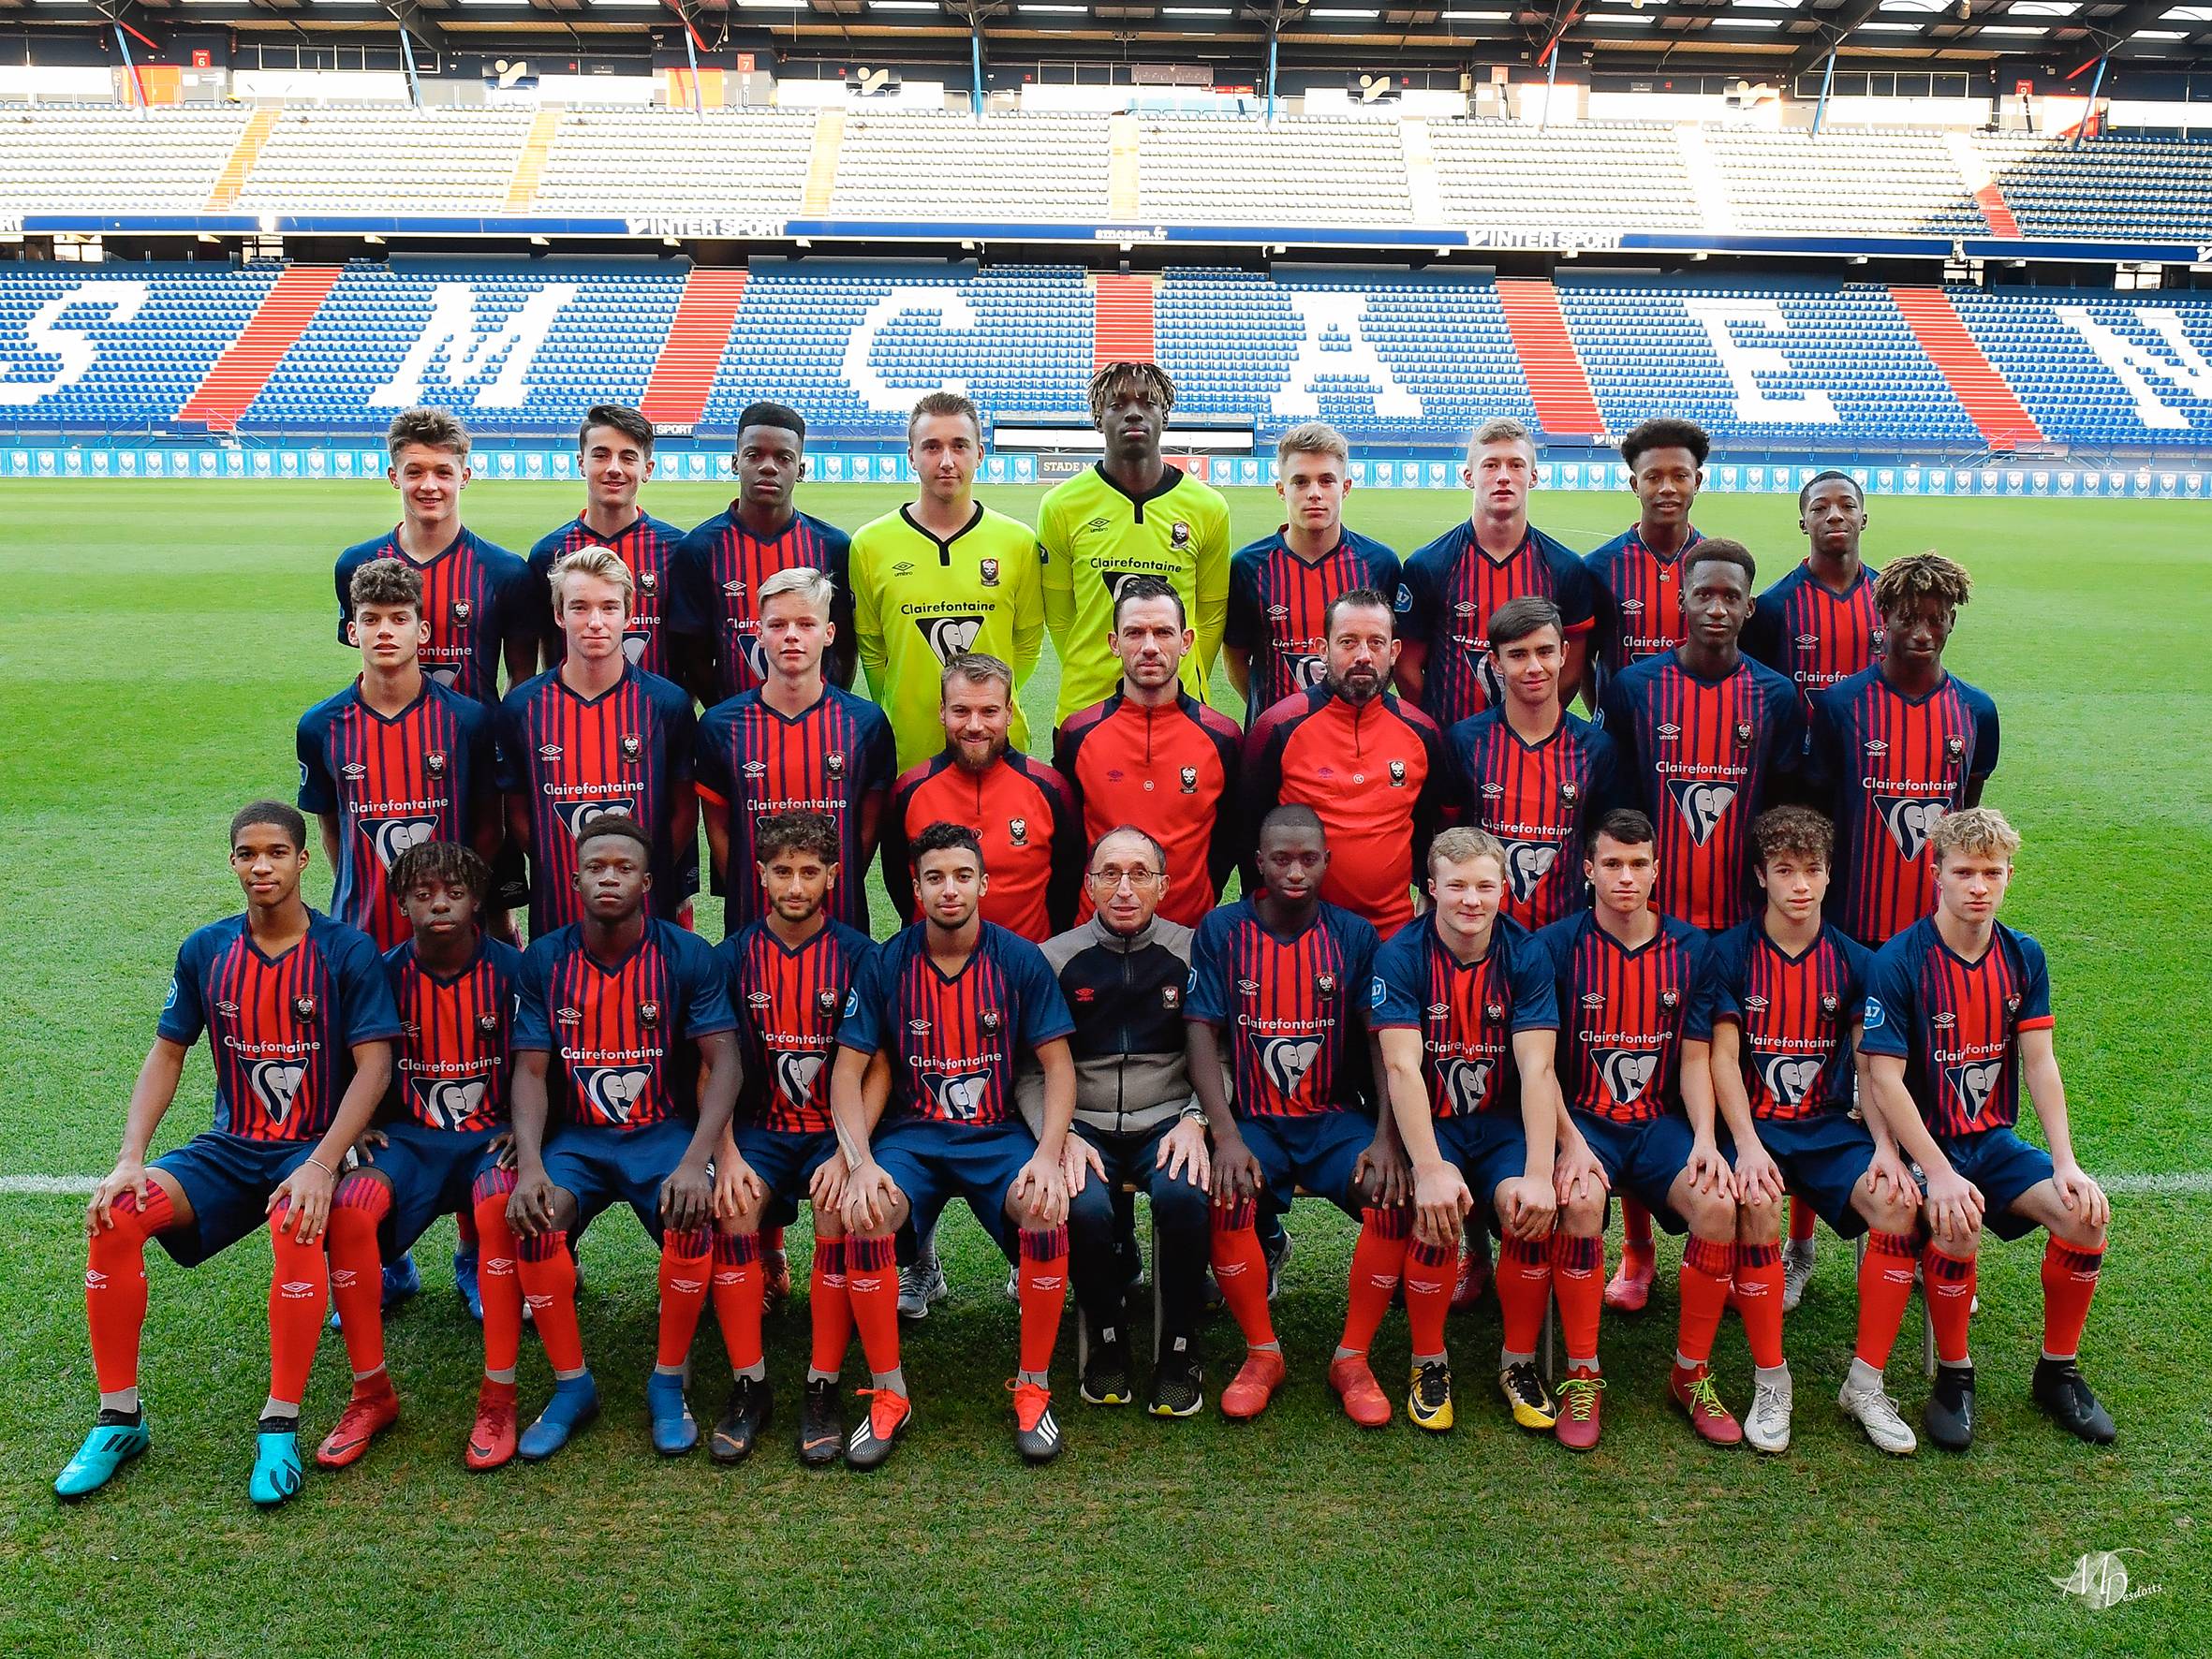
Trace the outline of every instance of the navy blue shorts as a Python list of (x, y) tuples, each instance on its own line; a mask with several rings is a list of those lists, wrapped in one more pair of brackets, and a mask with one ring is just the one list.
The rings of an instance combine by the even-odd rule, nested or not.
[(913, 1230), (918, 1237), (931, 1234), (944, 1207), (955, 1197), (965, 1198), (976, 1218), (1011, 1260), (1017, 1251), (1019, 1228), (1005, 1211), (1006, 1199), (1022, 1168), (1036, 1152), (1038, 1144), (1025, 1123), (977, 1125), (907, 1118), (880, 1125), (873, 1138), (873, 1155), (908, 1201)]
[(1840, 1108), (1801, 1119), (1760, 1121), (1756, 1125), (1759, 1140), (1777, 1166), (1787, 1187), (1804, 1196), (1831, 1228), (1843, 1238), (1855, 1238), (1867, 1231), (1868, 1224), (1851, 1204), (1852, 1193), (1864, 1179), (1875, 1152), (1875, 1140), (1864, 1123)]
[(1625, 1194), (1640, 1200), (1667, 1233), (1678, 1235), (1688, 1232), (1688, 1225), (1671, 1205), (1669, 1195), (1673, 1182), (1687, 1166), (1695, 1141), (1687, 1119), (1670, 1112), (1637, 1123), (1626, 1123), (1571, 1108), (1572, 1119), (1603, 1168), (1614, 1195)]
[(194, 1225), (171, 1228), (155, 1237), (179, 1266), (195, 1267), (266, 1226), (269, 1196), (313, 1153), (317, 1141), (259, 1140), (211, 1129), (154, 1161), (152, 1166), (176, 1180), (194, 1213)]
[(662, 1234), (658, 1192), (687, 1152), (696, 1126), (686, 1119), (668, 1119), (634, 1130), (606, 1125), (565, 1124), (554, 1135), (543, 1152), (543, 1166), (553, 1185), (571, 1194), (578, 1205), (571, 1241), (581, 1236), (593, 1218), (617, 1199), (627, 1202), (650, 1235), (657, 1241)]
[(771, 1196), (762, 1225), (770, 1226), (789, 1226), (796, 1218), (800, 1202), (806, 1198), (813, 1174), (831, 1158), (839, 1154), (833, 1131), (800, 1132), (778, 1130), (758, 1125), (740, 1125), (732, 1131), (740, 1154), (759, 1178)]
[(492, 1166), (491, 1143), (503, 1127), (459, 1133), (430, 1128), (410, 1119), (381, 1125), (389, 1144), (373, 1152), (369, 1166), (391, 1185), (391, 1204), (378, 1235), (388, 1261), (410, 1248), (438, 1216), (470, 1209), (472, 1183), (479, 1173)]
[(1497, 1217), (1496, 1196), (1500, 1183), (1526, 1175), (1527, 1150), (1525, 1126), (1518, 1111), (1480, 1113), (1438, 1120), (1433, 1123), (1441, 1155), (1459, 1168), (1476, 1202), (1475, 1226), (1488, 1225), (1495, 1232)]
[(1239, 1116), (1238, 1131), (1261, 1166), (1266, 1188), (1262, 1207), (1278, 1213), (1287, 1210), (1299, 1187), (1326, 1197), (1355, 1221), (1361, 1218), (1364, 1203), (1352, 1176), (1359, 1155), (1372, 1144), (1378, 1128), (1373, 1120), (1351, 1110), (1330, 1110), (1301, 1116)]
[(1983, 1227), (2004, 1241), (2020, 1239), (2042, 1224), (2013, 1211), (2013, 1202), (2040, 1182), (2053, 1178), (2056, 1169), (2048, 1152), (2025, 1140), (2008, 1126), (1954, 1138), (1939, 1138), (1937, 1143), (1954, 1171), (1981, 1189), (1984, 1201)]

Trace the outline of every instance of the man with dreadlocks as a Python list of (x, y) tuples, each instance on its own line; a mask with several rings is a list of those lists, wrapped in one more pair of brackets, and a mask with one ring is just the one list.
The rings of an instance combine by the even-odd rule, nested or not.
[(1101, 462), (1054, 488), (1041, 503), (1038, 527), (1046, 621), (1063, 665), (1054, 724), (1114, 693), (1122, 671), (1112, 647), (1114, 602), (1124, 582), (1140, 574), (1166, 580), (1182, 601), (1195, 635), (1195, 648), (1182, 662), (1182, 683), (1202, 701), (1225, 628), (1231, 555), (1229, 509), (1220, 492), (1162, 461), (1159, 445), (1176, 390), (1165, 372), (1152, 362), (1116, 361), (1101, 366), (1089, 384), (1089, 411), (1105, 445)]
[(1937, 894), (1934, 868), (1926, 855), (1929, 831), (1945, 813), (1977, 805), (1998, 755), (1998, 717), (1994, 700), (1944, 668), (1943, 651), (1971, 588), (1968, 572), (1954, 562), (1932, 551), (1893, 560), (1873, 584), (1884, 639), (1880, 660), (1811, 698), (1812, 755), (1833, 791), (1832, 814), (1840, 838), (1838, 874), (1828, 896), (1830, 920), (1871, 950), (1933, 912)]

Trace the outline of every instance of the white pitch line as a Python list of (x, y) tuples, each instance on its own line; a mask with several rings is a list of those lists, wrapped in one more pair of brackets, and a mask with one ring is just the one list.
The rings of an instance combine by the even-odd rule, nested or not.
[[(2103, 1179), (2101, 1183), (2108, 1195), (2117, 1197), (2212, 1197), (2212, 1171), (2186, 1172), (2118, 1175)], [(0, 1197), (61, 1196), (82, 1196), (91, 1193), (100, 1177), (92, 1176), (0, 1175)]]

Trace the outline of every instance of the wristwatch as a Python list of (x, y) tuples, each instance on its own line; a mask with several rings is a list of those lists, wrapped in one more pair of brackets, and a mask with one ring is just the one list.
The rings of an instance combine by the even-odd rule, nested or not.
[(1183, 1120), (1193, 1122), (1204, 1126), (1207, 1121), (1205, 1110), (1202, 1106), (1193, 1100), (1183, 1108), (1179, 1115)]

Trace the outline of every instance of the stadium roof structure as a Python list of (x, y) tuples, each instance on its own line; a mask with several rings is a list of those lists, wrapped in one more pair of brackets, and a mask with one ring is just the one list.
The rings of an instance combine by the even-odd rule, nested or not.
[(979, 45), (986, 57), (1261, 65), (1274, 51), (1283, 65), (1364, 65), (1380, 76), (1401, 66), (1543, 66), (1556, 47), (1571, 62), (1605, 72), (1735, 73), (1778, 81), (1820, 68), (1832, 51), (1857, 66), (1972, 68), (2009, 60), (2065, 78), (2109, 57), (2141, 69), (2212, 68), (2212, 2), (2179, 0), (1553, 0), (1536, 7), (1507, 0), (1443, 0), (1410, 7), (1379, 0), (0, 0), (0, 21), (41, 27), (116, 24), (149, 33), (212, 26), (305, 39), (404, 29), (435, 51), (562, 37), (576, 47), (612, 47), (684, 24), (700, 47), (748, 47), (796, 56), (966, 58)]

